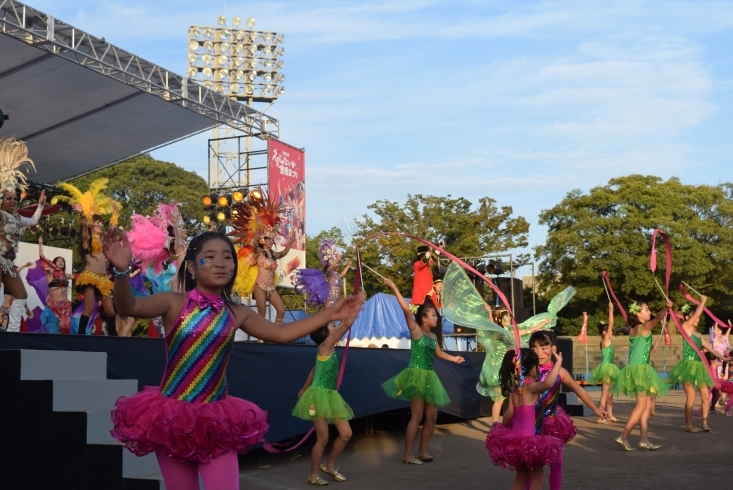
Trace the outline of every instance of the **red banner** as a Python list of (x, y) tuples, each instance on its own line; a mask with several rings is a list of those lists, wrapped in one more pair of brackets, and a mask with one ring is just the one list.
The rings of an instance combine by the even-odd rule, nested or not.
[(281, 250), (285, 248), (289, 242), (292, 233), (294, 240), (291, 250), (283, 260), (283, 277), (280, 286), (293, 287), (290, 278), (292, 272), (296, 269), (305, 267), (305, 241), (306, 237), (305, 218), (305, 151), (276, 140), (268, 140), (268, 184), (270, 198), (277, 204), (282, 204), (284, 209), (279, 231), (280, 235), (276, 241), (277, 248)]

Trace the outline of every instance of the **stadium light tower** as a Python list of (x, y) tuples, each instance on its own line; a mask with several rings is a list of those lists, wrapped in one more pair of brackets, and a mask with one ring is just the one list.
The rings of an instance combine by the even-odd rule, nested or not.
[[(187, 75), (190, 81), (198, 83), (209, 89), (251, 106), (255, 103), (267, 103), (267, 107), (259, 112), (264, 112), (285, 92), (284, 81), (284, 35), (275, 32), (254, 30), (255, 18), (248, 18), (243, 25), (240, 16), (233, 17), (229, 26), (225, 15), (217, 17), (217, 26), (191, 26), (188, 33), (188, 64)], [(209, 141), (209, 185), (211, 194), (223, 195), (241, 189), (267, 183), (266, 151), (252, 149), (252, 137), (228, 126), (220, 126), (213, 129), (212, 137)], [(253, 158), (264, 159), (264, 163), (253, 163)], [(268, 135), (260, 135), (261, 140)]]

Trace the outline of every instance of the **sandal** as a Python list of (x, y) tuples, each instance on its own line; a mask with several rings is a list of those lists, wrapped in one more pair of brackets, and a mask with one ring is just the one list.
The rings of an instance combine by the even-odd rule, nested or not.
[(683, 430), (685, 430), (685, 432), (694, 433), (698, 433), (702, 430), (694, 427), (687, 427)]
[(606, 420), (610, 420), (612, 422), (617, 423), (618, 421), (617, 417), (611, 416)]
[(702, 425), (700, 430), (703, 432), (711, 432), (711, 431), (710, 427), (706, 424)]
[(635, 451), (635, 449), (621, 439), (620, 435), (619, 437), (615, 439), (615, 442), (619, 445), (626, 451)]
[(346, 481), (346, 477), (343, 475), (339, 473), (338, 468), (337, 468), (332, 472), (329, 470), (325, 464), (320, 464), (319, 469), (323, 472), (327, 474), (336, 481), (338, 482), (342, 482)]
[(307, 484), (309, 485), (320, 486), (324, 486), (328, 485), (328, 482), (319, 477), (318, 477), (314, 479), (309, 476), (307, 480)]
[(598, 424), (608, 424), (608, 422), (607, 420), (602, 418), (598, 418), (597, 421)]
[(416, 456), (417, 459), (423, 462), (432, 462), (434, 458), (433, 457), (433, 456), (425, 452), (423, 453), (418, 453)]
[(423, 464), (423, 462), (413, 456), (409, 457), (403, 457), (402, 459), (402, 463), (405, 464), (412, 464), (419, 465)]
[(638, 445), (639, 448), (648, 450), (655, 451), (661, 448), (663, 446), (651, 443), (646, 443), (640, 442)]

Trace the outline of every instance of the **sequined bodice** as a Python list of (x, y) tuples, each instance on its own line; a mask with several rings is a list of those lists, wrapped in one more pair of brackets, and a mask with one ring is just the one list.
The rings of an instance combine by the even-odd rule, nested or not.
[[(683, 360), (694, 361), (701, 361), (696, 351), (685, 341), (683, 344)], [(699, 350), (703, 349), (702, 348), (702, 341), (700, 335), (691, 335), (691, 338)]]
[(331, 271), (327, 273), (327, 279), (329, 287), (329, 294), (327, 302), (330, 306), (340, 299), (342, 293), (343, 287), (343, 280), (338, 272), (339, 271)]
[(206, 403), (225, 398), (227, 393), (226, 371), (235, 331), (235, 322), (232, 315), (219, 296), (205, 295), (194, 289), (188, 293), (187, 303), (170, 332), (166, 337), (167, 355), (167, 363), (161, 386), (161, 395), (184, 401)]
[(335, 391), (337, 382), (339, 366), (339, 361), (338, 357), (334, 351), (327, 360), (321, 361), (317, 355), (314, 378), (312, 383), (312, 387), (317, 388), (323, 388)]
[(416, 368), (432, 370), (433, 368), (433, 361), (437, 344), (436, 340), (424, 334), (419, 339), (411, 341), (410, 361), (407, 368)]
[[(542, 424), (545, 417), (550, 417), (554, 416), (558, 402), (561, 383), (561, 378), (559, 375), (552, 387), (540, 393), (535, 409), (535, 434), (540, 434), (542, 430)], [(537, 379), (538, 383), (544, 381), (552, 370), (553, 366), (551, 362), (538, 367), (539, 374)]]
[(612, 344), (607, 347), (602, 347), (601, 351), (602, 359), (601, 363), (612, 363), (614, 362), (614, 358), (615, 350), (613, 344)]
[(651, 333), (645, 337), (641, 336), (629, 337), (630, 350), (628, 366), (629, 365), (648, 364), (652, 346), (652, 336)]

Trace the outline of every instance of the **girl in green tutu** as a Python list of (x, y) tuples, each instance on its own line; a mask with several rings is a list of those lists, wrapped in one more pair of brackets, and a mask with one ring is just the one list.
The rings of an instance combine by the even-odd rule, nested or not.
[[(414, 317), (400, 292), (391, 280), (386, 279), (385, 284), (392, 289), (403, 311), (411, 336), (411, 352), (409, 365), (396, 376), (381, 384), (389, 397), (410, 401), (411, 417), (406, 429), (405, 452), (401, 463), (408, 464), (419, 464), (432, 461), (433, 457), (427, 453), (427, 447), (434, 430), (437, 418), (437, 407), (448, 405), (451, 401), (432, 367), (434, 356), (454, 363), (464, 363), (464, 357), (448, 355), (437, 344), (435, 335), (429, 332), (438, 325), (437, 313), (432, 302), (427, 301), (420, 305)], [(417, 456), (413, 456), (413, 445), (423, 414), (425, 418)]]
[[(292, 412), (293, 416), (313, 422), (317, 439), (311, 453), (311, 472), (307, 480), (308, 485), (324, 486), (329, 484), (319, 476), (319, 469), (339, 483), (347, 480), (339, 471), (334, 464), (352, 436), (349, 420), (353, 418), (353, 411), (343, 399), (336, 389), (339, 367), (339, 359), (335, 352), (334, 346), (353, 325), (355, 318), (336, 325), (332, 321), (309, 335), (318, 346), (316, 364), (309, 374), (305, 384), (298, 394), (299, 399)], [(326, 464), (320, 464), (329, 436), (329, 424), (334, 424), (339, 435), (334, 443)]]
[(628, 443), (628, 437), (638, 422), (640, 425), (640, 436), (639, 449), (658, 450), (662, 446), (651, 443), (648, 438), (648, 422), (652, 408), (651, 397), (665, 395), (669, 389), (649, 363), (652, 346), (652, 330), (664, 317), (674, 304), (668, 299), (665, 306), (652, 320), (650, 310), (646, 303), (632, 303), (629, 309), (629, 342), (630, 346), (629, 363), (621, 370), (614, 386), (615, 394), (623, 393), (628, 396), (635, 396), (636, 404), (622, 433), (615, 441), (626, 451), (635, 451)]
[(591, 374), (590, 382), (601, 385), (602, 393), (599, 402), (599, 408), (608, 412), (608, 419), (598, 418), (598, 423), (605, 424), (607, 420), (614, 422), (619, 422), (613, 415), (612, 406), (613, 394), (611, 390), (619, 374), (619, 369), (614, 363), (614, 347), (612, 343), (614, 319), (614, 310), (613, 303), (609, 302), (608, 324), (599, 324), (599, 331), (602, 337), (600, 343), (602, 359), (601, 364), (596, 367)]
[[(686, 396), (685, 409), (685, 431), (693, 433), (703, 431), (709, 433), (710, 429), (707, 423), (709, 408), (709, 389), (713, 387), (713, 381), (705, 365), (695, 351), (687, 342), (683, 342), (683, 358), (670, 372), (667, 381), (670, 385), (682, 384)], [(725, 357), (714, 351), (707, 341), (696, 331), (708, 297), (701, 295), (699, 304), (693, 313), (689, 310), (689, 304), (682, 308), (685, 320), (682, 327), (691, 338), (700, 352), (704, 348), (713, 356), (725, 361), (731, 359)], [(699, 391), (702, 399), (702, 424), (701, 429), (693, 428), (692, 423), (692, 412), (696, 396), (695, 391), (696, 387)]]

